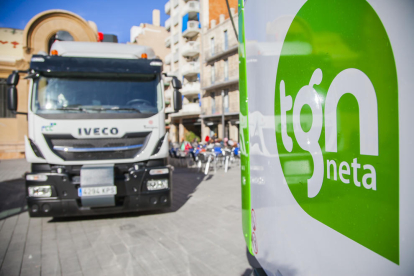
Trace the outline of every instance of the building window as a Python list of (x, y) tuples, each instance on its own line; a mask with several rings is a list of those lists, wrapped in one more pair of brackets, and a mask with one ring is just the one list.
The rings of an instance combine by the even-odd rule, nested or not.
[(225, 59), (224, 62), (224, 80), (227, 81), (228, 81), (229, 77), (229, 68), (228, 68), (229, 66), (228, 59)]
[(7, 84), (6, 79), (0, 79), (0, 118), (15, 118), (15, 114), (8, 110), (7, 105)]
[(215, 94), (213, 91), (211, 94), (211, 114), (215, 114), (216, 112), (215, 96)]
[(228, 48), (228, 33), (226, 29), (224, 32), (224, 50), (225, 52)]
[(211, 65), (211, 84), (214, 84), (215, 82), (215, 65), (213, 65), (215, 64)]
[(215, 52), (215, 45), (214, 38), (213, 36), (210, 40), (210, 52), (211, 56), (214, 56)]
[(224, 112), (227, 113), (229, 112), (229, 91), (230, 90), (226, 89), (224, 91), (224, 101), (223, 99), (224, 103), (223, 103), (224, 105)]

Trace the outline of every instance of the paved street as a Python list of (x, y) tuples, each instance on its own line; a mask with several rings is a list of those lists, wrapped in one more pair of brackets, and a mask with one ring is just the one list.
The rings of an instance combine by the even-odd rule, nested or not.
[(22, 176), (25, 172), (30, 171), (30, 164), (28, 163), (23, 159), (17, 159), (13, 160), (0, 160), (0, 182), (2, 182), (15, 179), (22, 178)]
[[(245, 246), (241, 228), (240, 176), (238, 167), (234, 167), (226, 174), (222, 170), (208, 176), (186, 169), (175, 168), (174, 177), (174, 203), (171, 209), (164, 211), (97, 217), (56, 219), (46, 218), (30, 218), (20, 202), (19, 207), (2, 204), (0, 208), (22, 208), (18, 214), (10, 214), (0, 221), (0, 275), (163, 275), (250, 275), (251, 269), (247, 260)], [(6, 181), (0, 184), (0, 194), (13, 195), (13, 188), (16, 194), (24, 193), (23, 180)], [(5, 173), (4, 168), (9, 166), (8, 162), (14, 162), (12, 167), (20, 167), (22, 171), (16, 173), (19, 177), (28, 167), (24, 160), (0, 162), (0, 175)], [(22, 197), (16, 196), (17, 201), (22, 201)], [(0, 200), (8, 202), (3, 196)]]

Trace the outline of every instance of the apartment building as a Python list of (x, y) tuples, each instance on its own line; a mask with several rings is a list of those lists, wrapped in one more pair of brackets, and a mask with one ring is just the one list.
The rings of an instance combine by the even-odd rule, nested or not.
[[(180, 78), (183, 82), (183, 109), (177, 113), (173, 113), (172, 100), (172, 86), (165, 91), (167, 112), (171, 112), (166, 121), (170, 132), (170, 141), (177, 142), (188, 138), (187, 134), (191, 132), (203, 141), (207, 135), (221, 138), (228, 137), (238, 142), (239, 104), (238, 77), (238, 45), (225, 0), (203, 0), (199, 1), (171, 0), (165, 4), (165, 12), (171, 17), (165, 22), (165, 26), (171, 35), (165, 39), (166, 46), (172, 50), (165, 58), (165, 71)], [(230, 10), (236, 29), (238, 29), (237, 0), (229, 0)], [(222, 122), (224, 113), (224, 128)]]
[(169, 49), (165, 45), (165, 40), (170, 34), (166, 31), (165, 27), (160, 26), (160, 10), (154, 9), (152, 13), (152, 24), (146, 23), (142, 23), (138, 26), (132, 26), (130, 32), (130, 43), (141, 45), (150, 46), (154, 51), (156, 56), (158, 56), (161, 60), (165, 61), (165, 56), (169, 53)]
[[(210, 0), (209, 18), (211, 19), (208, 28), (203, 29), (202, 38), (203, 45), (202, 88), (202, 112), (200, 117), (202, 120), (202, 138), (204, 139), (207, 135), (222, 138), (226, 137), (238, 142), (239, 132), (239, 89), (238, 83), (239, 79), (238, 60), (238, 41), (229, 15), (226, 7), (218, 5), (217, 0)], [(234, 11), (237, 6), (237, 1), (230, 1), (230, 11), (237, 32), (238, 28), (238, 14)]]
[(167, 107), (166, 112), (170, 113), (166, 121), (169, 126), (170, 136), (170, 140), (174, 142), (178, 142), (186, 138), (189, 133), (201, 138), (201, 122), (199, 117), (201, 113), (201, 106), (200, 97), (201, 93), (200, 84), (200, 35), (201, 31), (200, 14), (200, 1), (176, 0), (170, 0), (165, 5), (165, 13), (171, 16), (166, 20), (165, 27), (170, 34), (165, 40), (166, 47), (170, 48), (170, 54), (165, 57), (165, 71), (171, 75), (177, 76), (183, 82), (183, 87), (181, 91), (183, 96), (183, 107), (181, 111), (173, 113), (172, 99), (173, 91), (172, 86), (165, 90), (165, 95)]

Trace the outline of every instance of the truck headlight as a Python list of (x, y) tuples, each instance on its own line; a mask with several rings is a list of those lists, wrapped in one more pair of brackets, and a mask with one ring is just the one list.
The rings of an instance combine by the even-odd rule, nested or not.
[(168, 187), (168, 179), (152, 179), (147, 181), (147, 189), (150, 190), (156, 190), (167, 189)]
[(52, 191), (51, 186), (32, 186), (28, 187), (28, 192), (30, 197), (51, 197), (52, 193)]
[(48, 178), (47, 175), (43, 174), (30, 174), (26, 175), (26, 180), (29, 181), (47, 181)]

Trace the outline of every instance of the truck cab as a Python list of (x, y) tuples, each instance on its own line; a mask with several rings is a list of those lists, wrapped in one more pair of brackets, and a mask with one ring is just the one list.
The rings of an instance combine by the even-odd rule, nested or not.
[[(30, 217), (54, 216), (65, 216), (103, 214), (165, 208), (172, 205), (172, 168), (167, 164), (168, 148), (168, 136), (165, 131), (164, 98), (162, 74), (162, 61), (156, 58), (153, 49), (144, 46), (107, 43), (65, 42), (58, 41), (53, 44), (50, 55), (33, 55), (27, 77), (30, 79), (28, 118), (29, 131), (25, 141), (26, 160), (31, 164), (31, 172), (26, 175), (27, 199)], [(9, 108), (16, 110), (16, 72), (9, 77)], [(175, 78), (172, 83), (178, 88), (175, 92), (176, 108), (180, 108), (180, 82)]]

